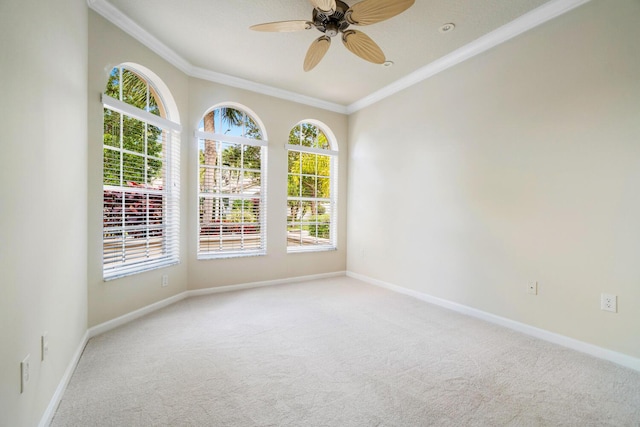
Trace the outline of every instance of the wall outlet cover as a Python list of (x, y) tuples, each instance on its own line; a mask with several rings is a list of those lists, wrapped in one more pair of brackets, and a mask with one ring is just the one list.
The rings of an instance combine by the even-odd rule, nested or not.
[(612, 294), (608, 294), (602, 293), (601, 296), (601, 310), (612, 312), (617, 312), (617, 296)]

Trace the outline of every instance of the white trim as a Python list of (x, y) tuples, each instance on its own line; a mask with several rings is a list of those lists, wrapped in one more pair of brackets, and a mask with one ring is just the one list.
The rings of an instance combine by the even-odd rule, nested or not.
[(592, 0), (552, 0), (449, 54), (382, 88), (347, 106), (330, 102), (209, 70), (193, 65), (141, 27), (106, 0), (87, 0), (88, 6), (115, 25), (185, 73), (189, 76), (246, 90), (343, 114), (351, 114), (435, 75), (453, 66), (490, 49), (520, 34), (538, 26)]
[[(208, 70), (198, 67), (192, 66), (191, 72), (186, 73), (193, 77), (234, 87), (270, 96), (335, 112), (343, 114), (347, 114), (347, 107), (342, 105), (319, 99), (278, 88), (266, 85), (224, 74)], [(96, 0), (100, 2), (106, 0)]]
[(254, 146), (268, 147), (268, 141), (248, 138), (238, 136), (222, 134), (197, 130), (194, 133), (196, 138), (209, 140), (213, 140), (223, 142), (228, 142), (247, 145)]
[(111, 320), (107, 321), (88, 329), (88, 333), (89, 339), (126, 324), (143, 316), (156, 311), (177, 302), (182, 300), (186, 297), (184, 292), (173, 296), (149, 305)]
[(297, 151), (305, 153), (325, 155), (326, 156), (338, 156), (339, 152), (334, 150), (324, 149), (299, 145), (285, 144), (285, 149), (290, 150)]
[(489, 33), (400, 79), (347, 106), (347, 114), (351, 114), (431, 77), (445, 70), (497, 46), (519, 35), (592, 0), (552, 0)]
[(153, 51), (161, 57), (188, 75), (193, 67), (188, 61), (187, 61), (144, 29), (106, 0), (87, 0), (88, 6), (113, 24)]
[(89, 338), (88, 332), (87, 330), (82, 338), (80, 343), (67, 367), (54, 393), (51, 398), (49, 403), (42, 416), (38, 425), (40, 427), (48, 427), (53, 419), (53, 418), (71, 378), (75, 370)]
[(180, 124), (165, 118), (158, 116), (114, 98), (103, 93), (101, 96), (101, 101), (104, 106), (110, 109), (123, 114), (158, 127), (178, 132), (181, 132), (182, 128)]
[(604, 348), (572, 338), (499, 316), (467, 306), (383, 281), (350, 271), (346, 271), (346, 276), (377, 286), (402, 294), (416, 298), (429, 303), (443, 307), (456, 312), (496, 324), (522, 333), (543, 340), (605, 360), (609, 361), (640, 372), (640, 359)]
[(236, 291), (246, 289), (294, 283), (301, 282), (345, 276), (345, 271), (339, 271), (337, 272), (325, 273), (281, 279), (268, 280), (268, 281), (253, 282), (241, 284), (216, 287), (186, 291), (188, 297), (191, 297), (218, 293)]

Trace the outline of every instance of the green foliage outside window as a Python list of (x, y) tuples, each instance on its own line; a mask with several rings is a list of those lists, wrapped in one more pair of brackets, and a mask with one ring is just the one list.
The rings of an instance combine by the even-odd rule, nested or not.
[[(105, 108), (104, 113), (104, 130), (103, 139), (104, 145), (132, 152), (131, 153), (103, 148), (104, 185), (126, 186), (130, 183), (143, 184), (152, 184), (162, 177), (163, 133), (160, 128)], [(155, 115), (160, 115), (160, 109), (153, 89), (138, 75), (128, 70), (117, 67), (110, 73), (105, 93), (107, 95)]]
[[(331, 156), (311, 153), (303, 153), (291, 150), (288, 154), (288, 197), (303, 197), (329, 199), (331, 186), (330, 187)], [(291, 130), (289, 137), (289, 144), (312, 148), (329, 149), (329, 143), (326, 136), (317, 126), (307, 123), (302, 123)], [(301, 220), (307, 213), (314, 214), (317, 209), (319, 214), (324, 213), (324, 207), (312, 201), (303, 201), (289, 200), (289, 220)]]

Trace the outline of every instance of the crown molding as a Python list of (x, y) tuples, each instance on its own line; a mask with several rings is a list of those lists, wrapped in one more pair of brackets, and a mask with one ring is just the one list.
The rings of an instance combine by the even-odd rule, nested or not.
[(379, 90), (347, 106), (347, 113), (351, 114), (431, 77), (449, 68), (501, 44), (519, 35), (592, 0), (552, 0), (493, 31), (458, 49)]
[(97, 13), (128, 34), (171, 64), (189, 76), (254, 92), (343, 114), (347, 113), (347, 106), (299, 94), (263, 84), (197, 67), (192, 64), (148, 32), (106, 0), (87, 0), (88, 6)]
[(414, 85), (513, 38), (592, 0), (552, 0), (512, 21), (439, 59), (347, 106), (303, 95), (271, 86), (197, 67), (192, 64), (141, 27), (106, 0), (87, 0), (88, 6), (93, 10), (189, 76), (278, 98), (343, 114), (352, 114), (379, 101)]
[(307, 105), (339, 113), (343, 114), (347, 114), (347, 108), (346, 106), (315, 98), (289, 91), (262, 84), (198, 67), (193, 67), (188, 74), (192, 77), (198, 78), (250, 91)]

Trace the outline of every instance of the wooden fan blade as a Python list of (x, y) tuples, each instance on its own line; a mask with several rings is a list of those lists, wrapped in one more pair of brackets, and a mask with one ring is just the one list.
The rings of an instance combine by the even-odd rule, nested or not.
[(283, 21), (266, 23), (254, 25), (250, 27), (251, 30), (267, 32), (291, 32), (311, 29), (314, 27), (312, 23), (308, 21), (302, 20), (292, 20), (290, 21)]
[(335, 12), (336, 8), (336, 4), (335, 0), (310, 0), (310, 2), (313, 6), (316, 9), (321, 12)]
[(351, 6), (346, 13), (345, 19), (351, 24), (356, 25), (370, 25), (393, 17), (403, 12), (414, 4), (416, 0), (364, 0)]
[(342, 39), (344, 44), (347, 48), (349, 50), (356, 55), (372, 63), (381, 64), (385, 62), (385, 55), (379, 46), (367, 35), (357, 30), (348, 30), (343, 33)]
[(308, 50), (305, 58), (303, 67), (305, 71), (309, 71), (315, 67), (319, 63), (326, 53), (329, 48), (331, 43), (331, 39), (326, 36), (321, 36), (313, 42)]

